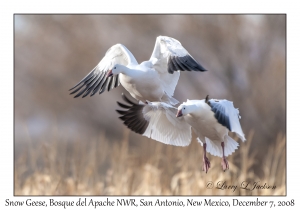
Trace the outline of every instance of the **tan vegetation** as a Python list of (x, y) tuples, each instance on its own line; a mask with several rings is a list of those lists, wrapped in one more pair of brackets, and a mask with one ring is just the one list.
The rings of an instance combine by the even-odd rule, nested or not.
[[(88, 140), (78, 139), (71, 140), (67, 142), (54, 139), (35, 142), (30, 141), (23, 153), (16, 159), (15, 170), (15, 195), (286, 195), (285, 172), (285, 137), (279, 134), (275, 144), (266, 150), (264, 160), (259, 160), (255, 152), (249, 152), (250, 145), (257, 140), (252, 130), (247, 136), (247, 142), (241, 143), (239, 150), (229, 157), (230, 170), (225, 172), (221, 171), (220, 158), (209, 155), (212, 167), (206, 175), (201, 169), (202, 159), (202, 148), (194, 139), (189, 147), (178, 147), (170, 146), (142, 137), (140, 141), (147, 143), (142, 147), (130, 147), (130, 133), (125, 129), (123, 140), (110, 142), (103, 133), (97, 138)], [(264, 189), (246, 190), (241, 187), (242, 182), (250, 182), (247, 188), (252, 189), (254, 181), (276, 187), (275, 189)], [(236, 190), (230, 189), (219, 189), (223, 183), (228, 186), (237, 185)], [(258, 164), (262, 171), (254, 171), (254, 165)], [(207, 189), (212, 181), (215, 186), (211, 189)]]

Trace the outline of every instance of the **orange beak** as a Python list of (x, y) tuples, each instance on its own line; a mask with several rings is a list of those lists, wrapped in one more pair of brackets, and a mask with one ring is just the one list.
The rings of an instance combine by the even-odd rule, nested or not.
[(109, 70), (107, 73), (106, 77), (108, 78), (109, 77), (113, 76), (112, 70)]
[(179, 109), (176, 115), (176, 117), (181, 117), (182, 115), (182, 111), (180, 110)]

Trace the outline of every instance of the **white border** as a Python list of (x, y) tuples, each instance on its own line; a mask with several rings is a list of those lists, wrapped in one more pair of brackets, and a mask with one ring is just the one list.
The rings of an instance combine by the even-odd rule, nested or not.
[[(1, 156), (0, 203), (1, 209), (7, 209), (5, 206), (5, 199), (18, 200), (25, 200), (29, 198), (25, 197), (13, 197), (13, 109), (13, 23), (13, 14), (18, 13), (117, 13), (179, 13), (265, 13), (287, 13), (287, 102), (287, 143), (287, 197), (259, 197), (260, 200), (274, 200), (274, 201), (295, 199), (300, 186), (297, 177), (299, 173), (299, 145), (299, 140), (297, 131), (299, 126), (298, 121), (300, 118), (298, 110), (299, 105), (299, 48), (299, 39), (300, 35), (299, 30), (299, 22), (300, 18), (296, 1), (283, 2), (275, 1), (193, 1), (186, 0), (178, 2), (176, 1), (153, 1), (136, 3), (135, 1), (84, 1), (79, 4), (75, 1), (61, 1), (53, 0), (51, 1), (13, 1), (2, 3), (1, 10), (1, 31), (0, 35), (1, 49), (1, 81), (0, 83), (2, 92), (1, 101), (1, 142), (0, 151)], [(256, 197), (212, 197), (216, 200), (220, 199), (229, 201), (234, 198), (246, 200), (252, 200)], [(58, 200), (77, 200), (77, 197), (54, 197)], [(48, 200), (49, 197), (30, 197), (31, 199), (40, 200)], [(157, 197), (146, 197), (144, 198), (155, 200)], [(103, 199), (106, 197), (95, 197), (95, 199)], [(32, 207), (22, 207), (22, 209), (31, 209)], [(186, 199), (186, 197), (179, 197), (181, 200)], [(200, 197), (201, 200), (209, 197)], [(167, 207), (161, 207), (157, 209), (164, 209)], [(9, 209), (16, 209), (10, 206)], [(178, 197), (172, 197), (173, 200)], [(300, 201), (298, 198), (296, 204)], [(111, 197), (115, 199), (118, 197)]]

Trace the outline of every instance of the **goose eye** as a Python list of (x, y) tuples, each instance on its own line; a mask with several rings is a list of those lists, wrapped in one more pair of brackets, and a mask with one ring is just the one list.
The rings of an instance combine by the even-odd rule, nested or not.
[(113, 68), (116, 69), (116, 67)]
[(184, 109), (185, 109), (185, 108), (184, 107)]

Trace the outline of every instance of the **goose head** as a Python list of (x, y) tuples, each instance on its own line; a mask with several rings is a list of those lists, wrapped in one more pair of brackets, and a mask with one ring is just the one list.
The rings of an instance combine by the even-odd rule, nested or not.
[(108, 69), (111, 69), (108, 71), (106, 76), (109, 77), (114, 76), (112, 75), (116, 75), (123, 72), (123, 68), (124, 66), (119, 64), (115, 64), (115, 65)]
[(184, 115), (190, 114), (193, 110), (190, 108), (192, 107), (186, 104), (181, 104), (178, 108), (178, 110), (176, 116), (177, 117), (186, 116)]

